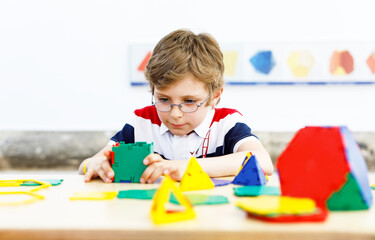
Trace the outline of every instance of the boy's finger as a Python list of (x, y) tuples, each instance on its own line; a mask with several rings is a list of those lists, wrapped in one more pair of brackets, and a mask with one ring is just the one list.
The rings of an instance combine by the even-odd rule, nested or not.
[(114, 173), (113, 169), (112, 169), (110, 164), (108, 160), (106, 160), (102, 162), (101, 165), (107, 177), (111, 179), (114, 177)]
[(152, 172), (152, 173), (147, 182), (148, 183), (154, 183), (157, 179), (163, 175), (164, 169), (161, 167), (157, 168)]
[(149, 154), (149, 155), (145, 157), (144, 162), (143, 160), (144, 165), (150, 165), (155, 162), (157, 162), (163, 160), (159, 154)]
[(94, 171), (91, 169), (90, 168), (86, 174), (85, 174), (84, 178), (85, 182), (89, 182), (92, 178), (94, 174)]
[(106, 173), (105, 173), (103, 168), (99, 168), (97, 172), (99, 176), (103, 181), (107, 183), (112, 182), (112, 180), (107, 177)]
[(155, 170), (155, 166), (153, 165), (151, 165), (147, 167), (144, 171), (140, 179), (140, 182), (143, 183), (147, 183), (154, 170)]

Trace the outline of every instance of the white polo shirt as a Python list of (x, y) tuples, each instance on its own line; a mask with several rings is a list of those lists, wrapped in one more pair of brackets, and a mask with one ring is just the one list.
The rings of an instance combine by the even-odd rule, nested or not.
[(130, 122), (126, 124), (123, 129), (113, 136), (108, 144), (112, 145), (116, 142), (123, 142), (128, 143), (141, 142), (154, 143), (154, 152), (160, 154), (164, 159), (177, 160), (189, 159), (193, 155), (197, 157), (209, 157), (220, 156), (236, 152), (239, 146), (246, 141), (260, 141), (251, 133), (251, 129), (244, 123), (243, 117), (236, 109), (222, 108), (211, 109), (201, 124), (189, 134), (181, 136), (173, 135), (166, 126), (162, 123), (157, 114), (157, 109), (153, 106), (149, 106), (144, 108), (135, 110)]

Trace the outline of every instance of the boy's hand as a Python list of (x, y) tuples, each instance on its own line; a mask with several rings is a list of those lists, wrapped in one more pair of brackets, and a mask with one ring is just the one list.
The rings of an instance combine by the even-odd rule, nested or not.
[(181, 180), (183, 174), (186, 169), (187, 165), (187, 161), (183, 160), (165, 160), (158, 154), (150, 154), (144, 159), (143, 163), (148, 166), (141, 176), (140, 183), (153, 183), (161, 176), (166, 175), (170, 175), (172, 179), (177, 180)]
[(90, 161), (86, 164), (87, 173), (85, 175), (85, 182), (89, 182), (90, 180), (99, 176), (103, 181), (107, 183), (111, 183), (114, 176), (114, 172), (111, 167), (109, 160), (110, 160), (110, 155), (109, 151), (104, 151), (104, 155), (99, 156), (95, 156), (91, 158), (90, 158), (86, 161)]

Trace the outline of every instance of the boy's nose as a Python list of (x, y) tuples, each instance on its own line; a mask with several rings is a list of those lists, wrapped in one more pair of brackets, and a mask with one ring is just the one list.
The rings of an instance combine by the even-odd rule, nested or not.
[(179, 106), (174, 105), (170, 111), (170, 116), (173, 118), (179, 118), (183, 116), (183, 113), (179, 107)]

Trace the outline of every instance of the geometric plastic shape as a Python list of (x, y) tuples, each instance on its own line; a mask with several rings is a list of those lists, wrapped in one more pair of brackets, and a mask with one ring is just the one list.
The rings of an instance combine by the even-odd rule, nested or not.
[(215, 187), (222, 186), (224, 186), (232, 183), (233, 180), (223, 179), (221, 179), (211, 178), (212, 182), (214, 183)]
[(312, 198), (321, 209), (326, 209), (326, 202), (331, 195), (342, 187), (346, 181), (346, 177), (349, 172), (349, 167), (346, 160), (345, 151), (339, 127), (306, 127), (299, 130), (283, 152), (278, 157), (276, 166), (278, 170), (280, 181), (281, 193), (283, 196), (304, 197)]
[(17, 205), (26, 203), (30, 203), (35, 201), (37, 200), (41, 200), (45, 198), (44, 196), (40, 195), (30, 191), (13, 191), (11, 192), (0, 192), (1, 195), (6, 195), (23, 194), (33, 196), (31, 197), (33, 198), (19, 201), (4, 202), (0, 202), (0, 206)]
[(116, 197), (118, 193), (114, 191), (110, 191), (112, 192), (76, 192), (68, 199), (73, 200), (110, 200)]
[(357, 182), (353, 176), (351, 175), (353, 174), (348, 174), (348, 179), (344, 186), (337, 192), (332, 195), (328, 200), (327, 203), (328, 209), (332, 211), (353, 210), (364, 210), (370, 208), (367, 204), (363, 199)]
[(152, 53), (151, 55), (151, 51), (149, 51), (140, 64), (137, 69), (138, 71), (143, 72), (144, 72), (145, 69), (149, 61), (149, 58), (150, 60)]
[(258, 215), (247, 212), (247, 216), (259, 220), (267, 222), (276, 223), (287, 223), (308, 222), (320, 222), (325, 221), (328, 215), (328, 211), (317, 208), (316, 212), (310, 214), (292, 215), (280, 214), (282, 215)]
[(112, 167), (115, 174), (114, 181), (116, 183), (123, 182), (140, 183), (140, 179), (143, 173), (147, 166), (143, 164), (144, 158), (153, 152), (153, 143), (148, 144), (145, 142), (139, 142), (127, 144), (120, 142), (120, 143), (112, 147), (112, 151), (111, 155), (112, 161)]
[(237, 62), (238, 58), (238, 52), (236, 51), (223, 51), (223, 60), (225, 68), (224, 75), (224, 76), (228, 76), (232, 77), (235, 75)]
[[(176, 185), (175, 181), (171, 179), (169, 175), (166, 175), (160, 187), (157, 191), (153, 199), (151, 210), (151, 217), (154, 223), (159, 224), (163, 223), (167, 223), (190, 219), (195, 218), (195, 213), (192, 207), (193, 207), (189, 200), (181, 191)], [(171, 193), (173, 194), (181, 206), (185, 208), (184, 210), (166, 210), (165, 206), (169, 201)]]
[(242, 187), (238, 187), (233, 189), (236, 196), (242, 197), (243, 196), (251, 196), (270, 195), (276, 195), (276, 196), (280, 195), (280, 189), (279, 187), (267, 186), (246, 186)]
[(263, 74), (268, 75), (272, 69), (275, 65), (275, 60), (273, 56), (272, 51), (258, 51), (254, 56), (250, 58), (250, 62), (256, 71)]
[(316, 205), (313, 199), (305, 198), (298, 198), (283, 196), (258, 196), (260, 197), (255, 197), (238, 200), (235, 204), (239, 207), (243, 209), (248, 212), (259, 215), (272, 215), (289, 214), (287, 215), (296, 214), (310, 214), (316, 212)]
[(295, 77), (307, 77), (310, 71), (314, 64), (314, 59), (312, 55), (309, 51), (305, 50), (301, 51), (292, 51), (288, 58), (288, 65), (292, 72)]
[(44, 188), (50, 187), (52, 185), (49, 183), (44, 181), (31, 179), (17, 179), (13, 180), (0, 180), (0, 187), (15, 187), (24, 186), (23, 184), (27, 183), (31, 183), (33, 182), (37, 184), (35, 185), (30, 185), (33, 186), (38, 186), (38, 187), (28, 190), (30, 192), (34, 192)]
[(346, 127), (307, 127), (298, 131), (295, 136), (284, 151), (279, 157), (277, 161), (277, 168), (279, 171), (281, 191), (282, 195), (301, 197), (308, 197), (314, 199), (319, 207), (323, 209), (328, 208), (331, 210), (348, 210), (365, 209), (370, 207), (372, 203), (372, 196), (370, 187), (369, 187), (367, 167), (365, 161), (353, 136)]
[[(56, 186), (61, 184), (63, 180), (64, 179), (41, 179), (40, 181), (46, 182), (51, 184), (52, 186)], [(19, 186), (39, 186), (40, 184), (33, 181), (27, 181), (29, 182), (24, 182)]]
[[(197, 194), (189, 194), (185, 195), (190, 201), (193, 205), (208, 205), (225, 204), (229, 203), (229, 201), (227, 197), (219, 195), (215, 195)], [(170, 202), (175, 204), (179, 204), (177, 200), (174, 196), (175, 195), (171, 195)]]
[(180, 182), (180, 187), (181, 191), (191, 191), (198, 190), (211, 189), (215, 187), (214, 183), (212, 181), (206, 172), (203, 171), (203, 170), (197, 161), (195, 157), (191, 157), (186, 170)]
[(149, 189), (145, 190), (123, 190), (118, 192), (117, 198), (121, 198), (136, 199), (151, 200), (154, 196), (157, 190), (158, 189)]
[(375, 52), (373, 52), (368, 58), (366, 62), (370, 70), (374, 75), (375, 73)]
[(248, 185), (264, 185), (267, 183), (267, 179), (257, 160), (255, 156), (250, 153), (248, 153), (240, 168), (239, 172), (236, 176), (233, 181), (233, 184), (250, 186)]
[(330, 70), (331, 74), (336, 75), (346, 75), (351, 73), (354, 69), (354, 61), (352, 55), (346, 50), (344, 51), (334, 51), (334, 52), (331, 57), (330, 62)]

